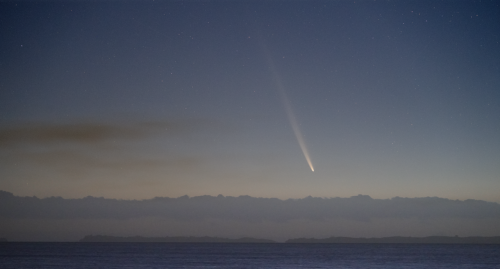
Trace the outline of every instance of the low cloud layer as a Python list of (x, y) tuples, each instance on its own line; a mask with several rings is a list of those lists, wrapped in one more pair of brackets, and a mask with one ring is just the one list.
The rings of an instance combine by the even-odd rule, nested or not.
[(362, 195), (345, 198), (331, 198), (327, 199), (309, 197), (301, 199), (293, 199), (283, 200), (271, 198), (256, 198), (248, 196), (233, 197), (217, 196), (208, 196), (169, 198), (157, 198), (146, 200), (120, 200), (90, 197), (79, 199), (66, 199), (55, 197), (41, 199), (34, 197), (17, 197), (10, 193), (2, 191), (0, 195), (0, 218), (84, 219), (126, 219), (150, 217), (157, 217), (176, 220), (194, 220), (217, 219), (255, 222), (262, 221), (283, 222), (300, 219), (313, 220), (318, 221), (339, 218), (361, 221), (369, 221), (376, 218), (429, 219), (450, 218), (471, 219), (500, 218), (500, 205), (496, 203), (474, 200), (459, 201), (433, 197), (421, 198), (409, 198), (373, 199), (368, 196)]
[(87, 235), (94, 234), (117, 236), (211, 236), (231, 238), (252, 237), (284, 241), (291, 238), (307, 237), (324, 238), (335, 236), (361, 237), (454, 235), (465, 236), (500, 236), (500, 205), (496, 203), (474, 200), (459, 201), (433, 197), (421, 198), (409, 198), (373, 199), (368, 196), (356, 196), (348, 198), (334, 198), (328, 199), (308, 197), (301, 199), (290, 199), (286, 200), (250, 197), (208, 196), (168, 198), (157, 198), (145, 200), (120, 200), (90, 197), (79, 199), (20, 197), (4, 191), (0, 191), (0, 236), (12, 241), (76, 241)]
[(0, 147), (23, 145), (48, 145), (58, 143), (86, 144), (84, 145), (107, 142), (114, 140), (130, 140), (141, 139), (157, 133), (173, 133), (177, 134), (184, 131), (190, 124), (178, 122), (135, 122), (127, 124), (110, 124), (95, 122), (81, 122), (69, 124), (59, 124), (43, 123), (19, 124), (0, 128)]

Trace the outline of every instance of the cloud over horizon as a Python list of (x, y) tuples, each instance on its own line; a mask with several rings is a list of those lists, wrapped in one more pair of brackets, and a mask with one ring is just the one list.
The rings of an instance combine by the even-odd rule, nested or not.
[(318, 221), (337, 218), (342, 218), (360, 221), (369, 221), (376, 218), (413, 218), (424, 219), (457, 218), (473, 219), (496, 218), (500, 219), (500, 204), (478, 200), (452, 200), (438, 197), (408, 198), (395, 197), (391, 199), (374, 199), (366, 195), (353, 196), (349, 198), (326, 198), (308, 197), (301, 199), (256, 198), (249, 196), (212, 196), (208, 195), (191, 197), (186, 195), (177, 198), (161, 197), (143, 200), (121, 200), (93, 197), (89, 196), (81, 199), (66, 199), (59, 197), (40, 198), (32, 197), (19, 197), (4, 191), (0, 191), (0, 218), (33, 218), (66, 219), (78, 218), (89, 219), (122, 219), (152, 217), (182, 220), (224, 219), (244, 221), (265, 221), (284, 222), (297, 219), (305, 219)]
[(0, 191), (0, 236), (23, 241), (77, 240), (88, 234), (102, 234), (120, 236), (215, 236), (236, 238), (247, 236), (283, 240), (296, 237), (318, 237), (341, 236), (362, 237), (452, 235), (458, 234), (462, 236), (492, 236), (499, 235), (500, 213), (500, 204), (476, 200), (453, 200), (435, 197), (411, 198), (373, 199), (365, 194), (346, 198), (322, 198), (308, 197), (301, 199), (258, 198), (247, 196), (198, 196), (194, 197), (182, 196), (177, 198), (159, 197), (143, 200), (120, 200), (95, 197), (87, 197), (79, 199), (20, 197), (4, 191)]

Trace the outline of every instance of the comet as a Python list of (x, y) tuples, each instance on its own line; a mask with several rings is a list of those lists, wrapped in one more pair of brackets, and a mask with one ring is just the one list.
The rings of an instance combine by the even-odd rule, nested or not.
[(279, 75), (275, 67), (274, 62), (262, 38), (261, 37), (260, 42), (265, 52), (267, 60), (277, 87), (278, 92), (283, 104), (290, 124), (292, 128), (298, 143), (309, 166), (312, 172), (314, 172), (314, 168), (304, 139), (300, 128), (293, 111), (291, 103), (286, 93), (285, 88)]

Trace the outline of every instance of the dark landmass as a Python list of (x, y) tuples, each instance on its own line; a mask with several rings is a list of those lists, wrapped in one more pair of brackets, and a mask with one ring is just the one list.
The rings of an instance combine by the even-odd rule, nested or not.
[[(326, 239), (305, 238), (289, 239), (284, 243), (300, 243), (304, 244), (313, 243), (326, 243), (349, 244), (500, 244), (500, 236), (488, 237), (460, 237), (456, 236), (452, 237), (446, 236), (412, 237), (393, 236), (395, 237), (369, 238), (335, 237), (325, 238)], [(259, 239), (247, 237), (236, 239), (232, 239), (216, 237), (196, 237), (192, 236), (186, 237), (178, 236), (168, 237), (148, 237), (136, 236), (126, 237), (97, 235), (87, 235), (78, 242), (155, 242), (178, 243), (277, 243), (276, 241), (265, 239)]]
[(500, 244), (500, 236), (488, 237), (462, 237), (454, 236), (456, 237), (440, 236), (418, 237), (404, 237), (396, 236), (395, 237), (367, 238), (334, 237), (322, 239), (306, 238), (291, 239), (286, 241), (285, 243), (338, 243), (347, 244), (351, 243), (364, 244), (378, 244), (382, 243), (393, 244)]
[(180, 236), (168, 237), (144, 237), (140, 236), (124, 237), (111, 236), (95, 235), (88, 235), (83, 238), (78, 242), (153, 242), (186, 243), (276, 243), (275, 241), (266, 239), (258, 239), (246, 237), (237, 239), (232, 239), (216, 237), (191, 237), (193, 236), (185, 237)]

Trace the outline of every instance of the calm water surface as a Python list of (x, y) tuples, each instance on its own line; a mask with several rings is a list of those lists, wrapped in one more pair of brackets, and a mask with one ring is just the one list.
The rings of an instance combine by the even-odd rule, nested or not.
[(232, 244), (210, 243), (18, 243), (0, 243), (0, 268), (160, 268), (500, 268), (500, 245), (416, 245), (394, 244)]

